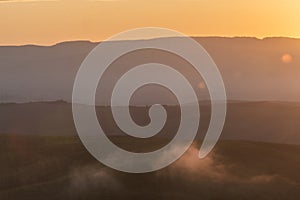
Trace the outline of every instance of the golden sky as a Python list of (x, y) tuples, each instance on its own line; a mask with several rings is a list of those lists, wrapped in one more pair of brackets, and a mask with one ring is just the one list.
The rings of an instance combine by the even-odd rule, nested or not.
[(274, 36), (300, 37), (300, 0), (254, 0), (250, 1), (238, 0), (123, 0), (107, 0), (103, 1), (89, 0), (36, 1), (34, 0), (0, 0), (0, 45), (11, 45), (32, 44), (49, 45), (64, 41), (81, 40), (100, 41), (120, 32), (129, 29), (150, 26), (170, 28), (191, 36), (251, 36), (260, 38)]

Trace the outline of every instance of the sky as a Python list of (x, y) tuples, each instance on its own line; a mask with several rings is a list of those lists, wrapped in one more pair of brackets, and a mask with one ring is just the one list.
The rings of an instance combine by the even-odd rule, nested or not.
[(107, 0), (103, 1), (89, 0), (63, 0), (59, 1), (51, 0), (46, 1), (24, 0), (0, 0), (0, 45), (22, 45), (27, 44), (50, 45), (65, 41), (83, 40), (96, 41), (100, 41), (118, 33), (129, 29), (145, 27), (162, 27), (176, 30), (190, 36), (227, 36), (225, 37), (244, 36), (255, 37), (259, 38), (279, 36), (300, 38), (300, 27), (299, 23), (300, 15), (300, 0), (254, 0), (250, 1), (234, 0), (200, 0), (196, 1), (192, 0)]

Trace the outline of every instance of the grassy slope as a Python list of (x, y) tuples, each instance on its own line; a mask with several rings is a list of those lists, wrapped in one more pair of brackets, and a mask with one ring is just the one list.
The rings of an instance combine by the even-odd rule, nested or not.
[[(128, 174), (119, 172), (106, 168), (93, 158), (85, 149), (77, 137), (66, 136), (0, 135), (0, 142), (0, 199), (132, 199), (300, 199), (300, 177), (299, 173), (300, 165), (300, 146), (238, 141), (220, 141), (211, 155), (208, 162), (200, 163), (193, 151), (186, 153), (184, 157), (169, 167), (156, 172), (144, 174)], [(120, 137), (114, 137), (113, 141), (126, 147), (132, 146), (131, 141)], [(154, 146), (163, 142), (154, 138), (151, 142)]]
[[(300, 104), (291, 102), (287, 103), (279, 102), (230, 102), (228, 105), (227, 115), (224, 128), (221, 136), (223, 139), (236, 140), (258, 141), (293, 144), (300, 144), (300, 133), (299, 135), (300, 125), (299, 121), (300, 115)], [(36, 103), (14, 104), (0, 104), (0, 133), (5, 133), (47, 135), (71, 135), (75, 136), (76, 132), (72, 116), (72, 110), (71, 105), (63, 102), (38, 102)], [(107, 134), (121, 134), (122, 132), (115, 124), (109, 107), (97, 107), (97, 111), (101, 125)], [(170, 113), (165, 128), (161, 133), (169, 135), (176, 132), (178, 123), (178, 107), (168, 106), (168, 113)], [(201, 114), (199, 138), (203, 138), (206, 133), (210, 118), (210, 107), (205, 104), (200, 106)], [(134, 120), (141, 125), (145, 125), (149, 123), (147, 108), (132, 108), (131, 111)]]

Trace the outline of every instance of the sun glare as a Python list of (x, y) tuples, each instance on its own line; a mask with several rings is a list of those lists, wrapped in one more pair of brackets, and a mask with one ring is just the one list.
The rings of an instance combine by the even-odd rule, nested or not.
[(281, 60), (283, 63), (287, 64), (292, 62), (293, 58), (290, 54), (286, 53), (287, 54), (282, 55)]

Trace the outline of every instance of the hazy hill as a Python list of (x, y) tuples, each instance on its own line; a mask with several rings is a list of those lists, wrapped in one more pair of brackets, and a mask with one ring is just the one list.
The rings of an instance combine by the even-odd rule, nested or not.
[[(300, 83), (300, 39), (278, 38), (267, 38), (262, 40), (254, 38), (224, 38), (213, 37), (209, 38), (194, 38), (205, 47), (217, 64), (223, 76), (229, 99), (262, 100), (299, 101), (300, 97), (298, 90)], [(77, 71), (81, 63), (85, 57), (97, 44), (88, 42), (67, 42), (48, 47), (36, 46), (29, 45), (27, 46), (6, 46), (0, 47), (0, 102), (21, 102), (55, 100), (61, 100), (70, 101), (71, 97), (73, 81)], [(113, 65), (110, 71), (111, 75), (119, 76), (122, 71), (120, 66), (129, 66), (134, 62), (138, 63), (153, 60), (158, 60), (162, 58), (169, 64), (174, 66), (184, 74), (188, 76), (199, 95), (204, 99), (207, 97), (206, 88), (197, 88), (202, 79), (196, 78), (184, 62), (174, 60), (172, 56), (168, 55), (161, 56), (158, 52), (153, 52), (147, 57), (136, 54), (128, 55), (129, 59), (125, 59)], [(148, 91), (149, 95), (145, 98), (142, 91), (133, 101), (133, 104), (146, 104), (156, 98), (157, 100), (157, 95), (153, 95), (153, 91)], [(97, 103), (107, 104), (107, 90), (111, 89), (113, 79), (110, 77), (103, 81), (105, 84), (103, 97), (98, 94)], [(290, 63), (284, 63), (281, 59), (284, 54), (292, 55), (292, 59)], [(163, 43), (167, 43), (179, 38), (164, 38), (156, 40)], [(163, 102), (167, 104), (172, 102), (167, 94)], [(118, 45), (119, 42), (112, 42), (111, 45)], [(142, 41), (129, 41), (132, 42), (144, 42)]]
[[(259, 141), (281, 143), (296, 144), (300, 144), (300, 125), (299, 121), (300, 117), (300, 103), (268, 102), (230, 102), (228, 105), (228, 111), (224, 129), (221, 136), (222, 139)], [(72, 111), (71, 104), (63, 102), (47, 102), (42, 103), (8, 104), (0, 104), (0, 133), (15, 134), (61, 135), (76, 135), (76, 132), (72, 116)], [(96, 110), (101, 124), (105, 131), (110, 135), (124, 135), (124, 133), (116, 126), (111, 114), (110, 107), (100, 106)], [(168, 119), (164, 128), (157, 136), (170, 138), (177, 132), (179, 117), (179, 108), (176, 106), (167, 106), (168, 115)], [(201, 101), (200, 108), (201, 116), (199, 133), (198, 134), (198, 139), (202, 139), (206, 131), (210, 117), (210, 105)], [(130, 109), (133, 118), (137, 124), (142, 125), (149, 123), (148, 112), (148, 107), (131, 107)]]

